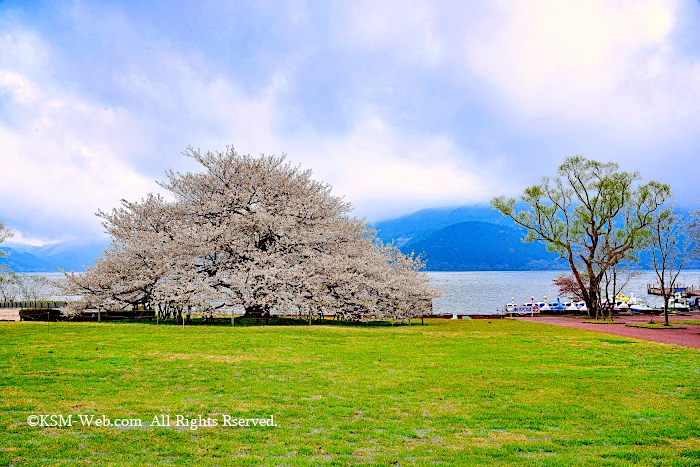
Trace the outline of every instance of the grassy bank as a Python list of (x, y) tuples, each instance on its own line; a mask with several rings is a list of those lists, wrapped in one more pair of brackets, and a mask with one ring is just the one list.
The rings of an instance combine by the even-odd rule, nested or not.
[[(565, 328), (507, 320), (431, 321), (426, 326), (392, 327), (287, 326), (283, 327), (184, 327), (141, 324), (47, 323), (0, 323), (0, 465), (162, 464), (173, 465), (352, 465), (356, 464), (399, 465), (635, 465), (700, 465), (700, 351)], [(193, 430), (186, 427), (82, 427), (77, 420), (79, 414), (142, 419), (147, 426), (156, 415), (169, 414), (174, 424), (176, 414), (216, 418), (220, 426)], [(74, 414), (73, 427), (30, 427), (26, 421), (31, 414)], [(246, 418), (273, 417), (277, 427), (222, 427), (223, 414)]]

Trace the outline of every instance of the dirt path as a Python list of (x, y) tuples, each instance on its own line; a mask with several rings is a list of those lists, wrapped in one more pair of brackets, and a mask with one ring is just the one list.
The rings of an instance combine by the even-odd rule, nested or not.
[[(658, 342), (696, 348), (700, 348), (700, 325), (693, 325), (683, 324), (687, 329), (679, 330), (649, 329), (630, 327), (619, 324), (601, 324), (583, 323), (584, 319), (565, 317), (542, 316), (538, 317), (531, 317), (513, 318), (519, 320), (574, 328)], [(651, 316), (642, 316), (619, 317), (615, 322), (628, 323), (648, 323)], [(669, 317), (670, 323), (686, 320), (700, 320), (700, 313), (695, 312), (690, 316), (679, 316)], [(654, 322), (663, 324), (663, 317), (654, 316)]]

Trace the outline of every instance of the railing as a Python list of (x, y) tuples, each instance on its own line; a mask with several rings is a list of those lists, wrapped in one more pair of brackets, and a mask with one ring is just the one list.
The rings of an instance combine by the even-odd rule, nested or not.
[(0, 302), (0, 308), (59, 308), (66, 305), (68, 303), (65, 301), (45, 300), (39, 300), (37, 301), (8, 301)]
[[(694, 286), (676, 285), (672, 289), (667, 287), (665, 290), (668, 294), (681, 293), (682, 297), (696, 296), (700, 295), (700, 289)], [(647, 293), (650, 295), (663, 295), (661, 287), (657, 284), (647, 284)]]

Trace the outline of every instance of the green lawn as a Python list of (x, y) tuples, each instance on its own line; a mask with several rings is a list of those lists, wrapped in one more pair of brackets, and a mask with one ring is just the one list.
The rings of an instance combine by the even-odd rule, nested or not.
[[(425, 326), (397, 327), (282, 326), (223, 327), (90, 323), (0, 323), (0, 465), (534, 465), (700, 465), (700, 351), (572, 329), (508, 320), (432, 321)], [(100, 428), (79, 426), (77, 414), (105, 415), (110, 418), (140, 418), (148, 425), (157, 414), (216, 418), (220, 426), (193, 430), (183, 427)], [(31, 414), (74, 414), (74, 427), (30, 427), (26, 421)], [(276, 427), (220, 427), (223, 413), (246, 418), (274, 416)]]
[(649, 329), (665, 329), (669, 330), (678, 329), (687, 329), (686, 327), (678, 325), (677, 323), (671, 323), (668, 325), (666, 325), (662, 322), (655, 322), (653, 323), (630, 323), (625, 325), (628, 327), (633, 327)]

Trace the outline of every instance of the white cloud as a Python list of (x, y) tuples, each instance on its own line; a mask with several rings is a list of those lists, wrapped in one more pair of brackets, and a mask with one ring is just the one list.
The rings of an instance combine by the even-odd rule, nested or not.
[[(150, 68), (131, 67), (115, 74), (113, 82), (139, 104), (131, 109), (104, 106), (99, 101), (75, 94), (50, 79), (33, 78), (25, 74), (21, 63), (0, 64), (0, 90), (9, 97), (6, 111), (13, 123), (0, 125), (0, 144), (3, 148), (3, 175), (12, 182), (0, 185), (0, 194), (12, 210), (31, 209), (34, 215), (75, 220), (78, 228), (95, 232), (100, 226), (93, 214), (98, 208), (105, 210), (117, 205), (122, 198), (133, 200), (158, 189), (151, 177), (143, 175), (144, 158), (160, 165), (149, 172), (159, 172), (174, 167), (189, 167), (177, 155), (188, 143), (206, 150), (218, 150), (233, 143), (240, 153), (287, 153), (292, 162), (314, 170), (316, 177), (332, 184), (335, 192), (356, 205), (358, 215), (378, 216), (401, 213), (408, 209), (458, 200), (483, 200), (488, 194), (486, 177), (478, 174), (477, 165), (465, 163), (454, 143), (446, 136), (422, 136), (405, 134), (383, 121), (370, 111), (358, 113), (346, 134), (325, 135), (302, 122), (294, 134), (280, 130), (281, 111), (278, 102), (288, 85), (283, 73), (277, 73), (269, 84), (255, 95), (247, 95), (223, 74), (198, 72), (195, 64), (172, 52), (156, 51)], [(16, 48), (27, 47), (16, 38), (10, 41)]]
[(17, 244), (35, 246), (44, 246), (58, 242), (56, 240), (48, 239), (43, 237), (27, 236), (22, 231), (13, 230), (13, 236), (7, 241), (7, 245), (11, 247), (13, 244)]
[[(26, 211), (42, 217), (47, 224), (65, 220), (94, 234), (101, 229), (94, 213), (98, 208), (107, 209), (116, 206), (122, 197), (139, 197), (157, 188), (153, 182), (133, 169), (124, 155), (134, 152), (142, 136), (134, 118), (122, 109), (109, 109), (60, 88), (49, 80), (43, 83), (35, 81), (22, 73), (22, 64), (0, 62), (0, 91), (5, 99), (4, 122), (0, 126), (0, 146), (2, 150), (2, 180), (0, 194), (3, 200), (3, 210), (17, 217)], [(12, 45), (20, 51), (29, 47), (20, 39), (8, 40), (6, 36), (3, 46)], [(25, 237), (30, 241), (38, 233), (28, 232)], [(26, 68), (32, 72), (32, 63)], [(7, 69), (8, 64), (16, 69)]]
[(478, 32), (466, 39), (465, 66), (483, 78), (494, 93), (501, 96), (505, 105), (525, 120), (534, 121), (551, 131), (551, 126), (541, 125), (538, 116), (550, 119), (550, 123), (576, 124), (604, 128), (618, 132), (622, 138), (674, 139), (682, 131), (688, 132), (688, 119), (700, 116), (700, 81), (697, 74), (700, 64), (689, 61), (674, 49), (672, 37), (678, 11), (677, 1), (658, 0), (607, 2), (600, 0), (582, 2), (570, 1), (543, 0), (530, 2), (499, 2), (475, 27)]
[[(415, 100), (425, 99), (429, 111), (433, 91), (440, 99), (453, 94), (456, 111), (447, 104), (444, 108), (457, 114), (462, 122), (476, 114), (487, 124), (480, 147), (495, 147), (497, 155), (488, 153), (486, 163), (502, 163), (493, 170), (499, 174), (501, 190), (518, 190), (547, 172), (552, 174), (563, 157), (576, 154), (603, 160), (614, 160), (627, 169), (641, 169), (646, 176), (674, 182), (674, 190), (688, 201), (691, 176), (678, 173), (676, 167), (694, 164), (700, 126), (700, 62), (696, 52), (684, 49), (682, 44), (696, 38), (688, 37), (690, 27), (697, 26), (698, 4), (687, 6), (679, 0), (562, 1), (558, 0), (454, 2), (426, 0), (406, 9), (380, 3), (356, 9), (343, 30), (344, 46), (382, 59), (367, 62), (370, 75), (374, 66), (394, 80), (392, 91), (398, 98), (412, 99), (411, 93), (419, 90)], [(480, 126), (455, 128), (447, 117), (448, 134), (464, 147), (469, 133)], [(438, 43), (440, 54), (432, 55), (416, 44)], [(420, 27), (412, 14), (403, 11), (429, 12)], [(404, 63), (413, 64), (410, 73)], [(407, 59), (419, 55), (420, 61)], [(667, 164), (670, 155), (675, 164)]]
[(333, 182), (336, 192), (344, 194), (362, 211), (382, 216), (400, 214), (408, 205), (414, 209), (447, 204), (486, 201), (495, 189), (494, 177), (474, 162), (465, 157), (447, 136), (428, 137), (404, 134), (373, 115), (357, 122), (346, 136), (336, 139), (324, 138), (316, 151), (319, 166), (329, 174), (328, 180)]
[(353, 49), (367, 51), (376, 54), (390, 52), (393, 60), (399, 60), (409, 64), (432, 65), (441, 59), (442, 45), (434, 28), (434, 6), (429, 3), (418, 0), (404, 1), (382, 1), (364, 0), (359, 2), (348, 2), (341, 4), (336, 12), (336, 22), (333, 29), (339, 40)]
[[(559, 2), (554, 0), (522, 2), (443, 3), (413, 1), (409, 4), (378, 2), (335, 4), (325, 43), (306, 51), (368, 67), (336, 86), (335, 81), (319, 93), (343, 103), (343, 130), (313, 128), (291, 95), (304, 83), (304, 68), (314, 60), (301, 52), (280, 58), (266, 51), (263, 77), (253, 85), (237, 82), (230, 63), (211, 62), (195, 43), (185, 53), (154, 29), (146, 42), (128, 14), (119, 17), (99, 39), (120, 35), (121, 43), (107, 62), (100, 64), (100, 90), (91, 92), (96, 80), (85, 83), (64, 82), (55, 70), (74, 67), (69, 53), (56, 53), (40, 37), (17, 29), (0, 36), (0, 98), (4, 99), (0, 124), (1, 169), (7, 182), (0, 185), (1, 210), (23, 211), (53, 219), (74, 219), (81, 229), (96, 231), (100, 226), (93, 212), (115, 206), (122, 197), (133, 200), (158, 189), (153, 180), (169, 168), (186, 170), (194, 167), (178, 154), (189, 145), (216, 151), (231, 143), (242, 153), (287, 153), (292, 162), (303, 164), (357, 207), (356, 213), (374, 219), (424, 207), (484, 201), (495, 194), (518, 192), (514, 179), (528, 183), (553, 168), (554, 155), (533, 154), (537, 139), (559, 139), (576, 151), (607, 145), (616, 150), (632, 143), (661, 145), (697, 134), (700, 111), (700, 63), (674, 47), (679, 11), (673, 0)], [(454, 93), (453, 117), (443, 118), (448, 128), (426, 131), (419, 114), (434, 101), (436, 107)], [(484, 134), (474, 136), (489, 154), (484, 158), (469, 149), (470, 118), (484, 118)], [(503, 154), (498, 143), (506, 139), (515, 153), (521, 140), (529, 147), (520, 154)], [(403, 111), (415, 112), (403, 128), (389, 117)], [(639, 156), (627, 148), (618, 152), (619, 162)], [(43, 233), (22, 228), (27, 237), (41, 237)], [(317, 66), (314, 84), (323, 79), (322, 67)], [(392, 90), (388, 97), (382, 95), (384, 85)], [(458, 117), (465, 127), (454, 129)], [(490, 126), (504, 131), (494, 135)]]
[(340, 9), (346, 13), (338, 33), (350, 50), (361, 48), (367, 53), (386, 57), (374, 65), (386, 69), (409, 61), (430, 74), (434, 86), (453, 90), (457, 98), (478, 99), (481, 107), (498, 108), (498, 117), (522, 132), (532, 134), (568, 133), (570, 140), (590, 130), (626, 143), (635, 140), (642, 144), (675, 141), (697, 131), (700, 117), (700, 62), (677, 48), (677, 29), (684, 11), (680, 0), (563, 1), (559, 0), (455, 2), (415, 0), (410, 7), (386, 2), (351, 3)]

